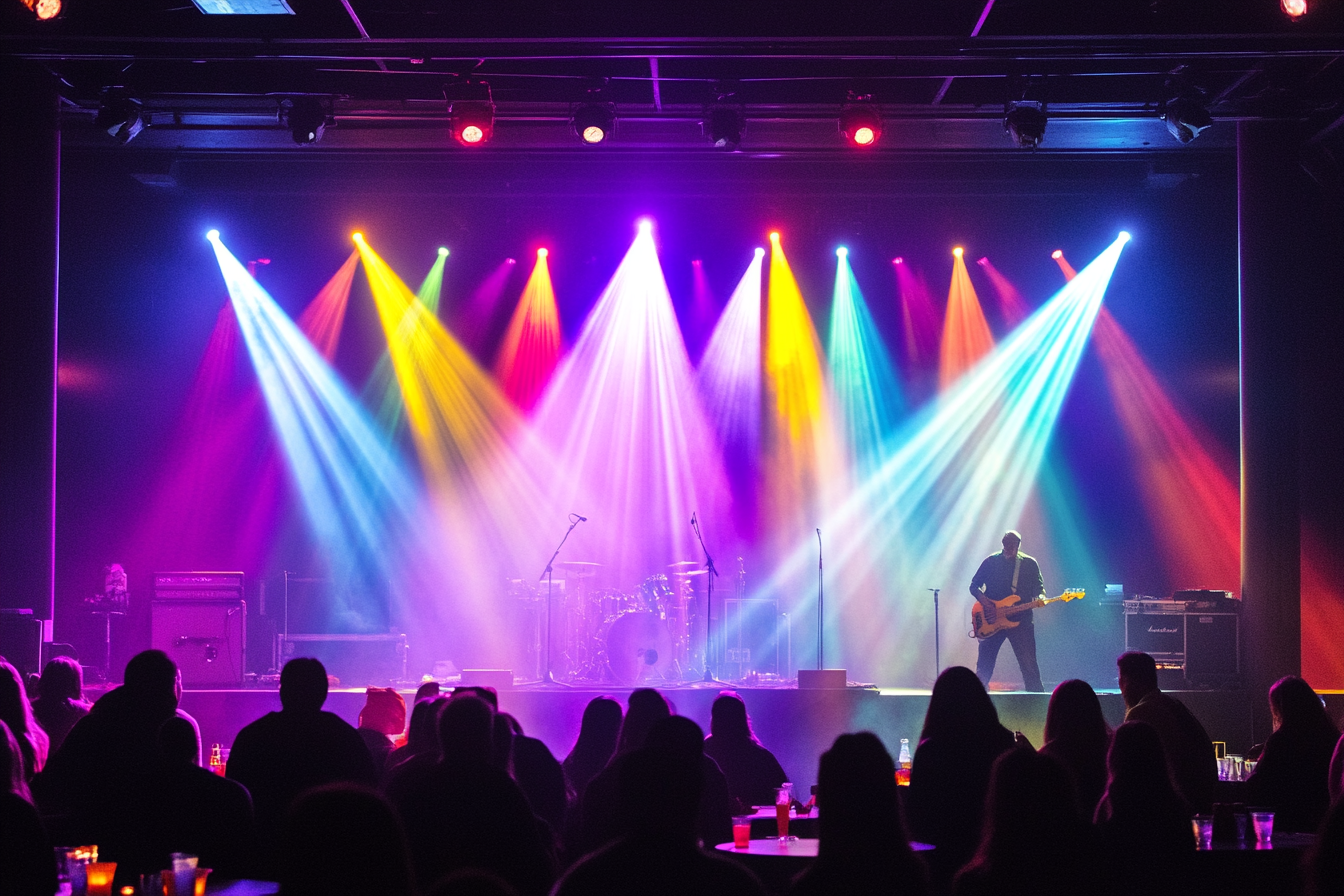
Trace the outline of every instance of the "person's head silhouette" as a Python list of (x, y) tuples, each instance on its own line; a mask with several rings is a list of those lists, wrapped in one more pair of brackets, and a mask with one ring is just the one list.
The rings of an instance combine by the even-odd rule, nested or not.
[(293, 659), (286, 663), (281, 672), (280, 689), (280, 698), (283, 709), (288, 712), (317, 712), (321, 709), (327, 697), (329, 685), (326, 670), (322, 663), (314, 658), (303, 657)]

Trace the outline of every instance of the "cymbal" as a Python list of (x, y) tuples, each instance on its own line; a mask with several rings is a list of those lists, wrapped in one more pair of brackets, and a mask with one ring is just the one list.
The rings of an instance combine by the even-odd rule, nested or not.
[(684, 560), (668, 564), (668, 568), (691, 567), (699, 566), (699, 561), (689, 560)]
[(601, 564), (596, 562), (586, 561), (562, 561), (555, 565), (567, 568), (565, 574), (571, 578), (582, 578), (595, 576)]
[(708, 570), (704, 569), (689, 570), (691, 571), (673, 573), (676, 577), (682, 577), (703, 576), (708, 574)]

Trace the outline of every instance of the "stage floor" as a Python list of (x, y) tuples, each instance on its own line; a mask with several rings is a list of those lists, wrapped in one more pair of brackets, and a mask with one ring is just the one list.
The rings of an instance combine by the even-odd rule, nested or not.
[[(877, 733), (895, 757), (903, 737), (916, 745), (929, 700), (929, 690), (858, 688), (808, 690), (789, 687), (753, 688), (732, 688), (744, 698), (757, 736), (775, 754), (802, 794), (815, 782), (818, 759), (840, 733), (867, 730)], [(607, 693), (624, 703), (631, 689), (552, 686), (531, 686), (500, 691), (500, 709), (518, 719), (526, 733), (544, 741), (561, 760), (575, 743), (584, 707), (593, 697)], [(278, 691), (272, 689), (184, 690), (180, 706), (198, 720), (205, 748), (214, 743), (230, 746), (240, 728), (266, 713), (280, 708)], [(1214, 740), (1226, 741), (1231, 752), (1243, 752), (1252, 745), (1251, 700), (1265, 698), (1242, 690), (1172, 692), (1190, 707)], [(990, 694), (1004, 725), (1025, 735), (1039, 747), (1050, 694), (994, 691)], [(697, 722), (708, 733), (711, 703), (723, 686), (696, 685), (662, 689), (677, 711)], [(364, 689), (338, 689), (331, 692), (324, 707), (355, 725), (365, 698)], [(1124, 704), (1117, 690), (1098, 691), (1104, 714), (1113, 726), (1123, 722)], [(409, 703), (415, 691), (402, 691)], [(1344, 705), (1331, 707), (1337, 714)]]

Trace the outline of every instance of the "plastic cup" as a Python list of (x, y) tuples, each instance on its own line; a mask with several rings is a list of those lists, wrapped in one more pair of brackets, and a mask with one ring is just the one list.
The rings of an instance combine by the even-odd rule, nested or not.
[(212, 869), (199, 867), (195, 868), (196, 874), (194, 886), (194, 896), (205, 896), (208, 875), (211, 873)]
[(1213, 815), (1197, 815), (1192, 819), (1193, 829), (1197, 842), (1197, 849), (1209, 849), (1211, 845), (1213, 832)]
[(732, 820), (732, 825), (734, 848), (739, 849), (748, 849), (750, 845), (752, 816), (734, 816)]
[(1271, 842), (1273, 833), (1274, 811), (1251, 811), (1250, 816), (1256, 842), (1266, 844)]

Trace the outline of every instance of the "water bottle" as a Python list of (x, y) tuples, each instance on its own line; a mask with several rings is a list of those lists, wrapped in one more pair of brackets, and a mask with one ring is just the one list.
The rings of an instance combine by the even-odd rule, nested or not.
[(912, 758), (908, 738), (901, 738), (898, 761), (902, 769), (910, 769), (912, 765)]

